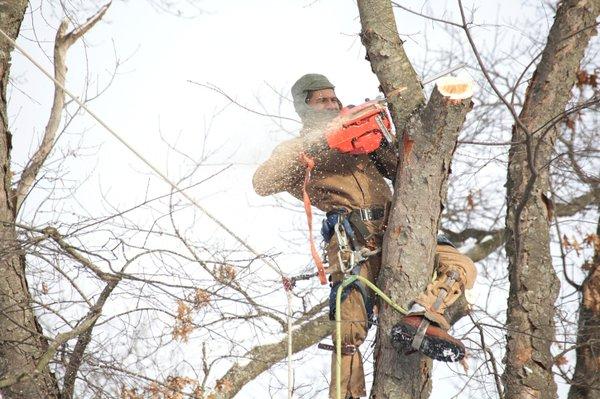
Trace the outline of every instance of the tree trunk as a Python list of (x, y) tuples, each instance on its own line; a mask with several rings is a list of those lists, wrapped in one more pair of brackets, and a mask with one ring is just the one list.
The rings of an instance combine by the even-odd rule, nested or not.
[[(471, 106), (470, 96), (466, 98), (450, 100), (439, 86), (434, 90), (427, 105), (418, 78), (404, 51), (398, 34), (390, 0), (366, 1), (358, 1), (362, 27), (362, 37), (369, 59), (388, 101), (400, 143), (400, 154), (390, 219), (383, 246), (383, 265), (377, 285), (400, 305), (405, 307), (422, 292), (431, 278), (439, 219), (446, 195), (447, 179), (458, 133)], [(381, 309), (376, 348), (374, 384), (371, 395), (376, 398), (411, 399), (428, 397), (431, 390), (430, 371), (432, 362), (419, 354), (407, 356), (399, 353), (392, 347), (389, 337), (391, 327), (400, 320), (401, 315), (384, 305)]]
[[(0, 38), (0, 180), (3, 184), (0, 190), (0, 380), (17, 375), (22, 375), (18, 382), (4, 388), (0, 391), (3, 398), (18, 399), (43, 399), (59, 397), (58, 387), (53, 374), (46, 368), (38, 372), (34, 372), (38, 360), (46, 350), (47, 343), (37, 322), (31, 306), (31, 299), (25, 276), (25, 260), (18, 241), (14, 223), (16, 216), (14, 198), (11, 188), (10, 155), (11, 145), (11, 135), (8, 129), (6, 92), (10, 67), (12, 46), (4, 39)], [(0, 28), (13, 39), (17, 37), (28, 4), (27, 0), (13, 0), (0, 3)]]
[(503, 376), (506, 398), (556, 398), (557, 392), (552, 372), (553, 360), (550, 350), (555, 335), (553, 318), (555, 313), (554, 305), (560, 284), (554, 272), (549, 246), (549, 211), (545, 194), (549, 191), (548, 178), (548, 168), (557, 134), (556, 124), (560, 121), (571, 94), (580, 62), (591, 36), (595, 33), (595, 22), (600, 9), (600, 0), (568, 0), (561, 2), (540, 61), (527, 89), (525, 101), (518, 122), (513, 128), (512, 145), (510, 149), (507, 186), (506, 250), (509, 262), (509, 276), (510, 286), (507, 315), (507, 349), (505, 358), (506, 368)]
[[(600, 244), (595, 243), (595, 254), (592, 260), (589, 273), (581, 285), (582, 298), (579, 313), (576, 355), (576, 364), (568, 399), (600, 399)], [(596, 238), (600, 237), (600, 220), (599, 220), (596, 233)]]

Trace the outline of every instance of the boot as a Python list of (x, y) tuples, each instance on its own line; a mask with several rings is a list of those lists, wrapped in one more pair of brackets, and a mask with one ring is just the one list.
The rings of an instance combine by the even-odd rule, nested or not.
[[(451, 336), (441, 328), (433, 323), (429, 323), (427, 327), (421, 344), (418, 350), (425, 355), (435, 360), (447, 362), (454, 362), (462, 360), (465, 355), (465, 348), (462, 342)], [(411, 346), (421, 323), (425, 319), (420, 315), (406, 315), (402, 321), (394, 326), (391, 331), (391, 336), (392, 342), (395, 348), (404, 353), (416, 350)]]

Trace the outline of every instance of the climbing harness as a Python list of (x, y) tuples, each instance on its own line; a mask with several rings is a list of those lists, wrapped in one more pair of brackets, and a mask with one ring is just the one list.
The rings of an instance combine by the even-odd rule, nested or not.
[(363, 209), (356, 209), (349, 212), (343, 209), (335, 211), (328, 212), (322, 224), (321, 234), (325, 243), (329, 242), (334, 235), (338, 245), (336, 257), (342, 273), (347, 274), (351, 273), (371, 256), (375, 255), (381, 252), (380, 248), (371, 249), (361, 244), (358, 239), (355, 230), (356, 229), (365, 241), (370, 237), (369, 232), (363, 221), (383, 219), (384, 213), (384, 208), (367, 208)]

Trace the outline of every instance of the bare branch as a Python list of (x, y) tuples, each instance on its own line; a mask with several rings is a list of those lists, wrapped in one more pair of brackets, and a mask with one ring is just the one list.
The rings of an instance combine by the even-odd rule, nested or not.
[(24, 200), (30, 191), (40, 170), (51, 151), (54, 145), (56, 134), (60, 124), (61, 116), (65, 103), (65, 94), (60, 86), (64, 86), (65, 82), (67, 69), (66, 64), (66, 55), (68, 50), (73, 44), (93, 27), (104, 15), (108, 9), (111, 3), (109, 2), (100, 9), (95, 15), (91, 17), (82, 25), (67, 33), (68, 23), (66, 19), (62, 21), (56, 34), (54, 50), (54, 74), (55, 78), (60, 84), (55, 84), (54, 97), (53, 103), (42, 141), (39, 147), (22, 172), (13, 199), (15, 207), (15, 212), (17, 214)]

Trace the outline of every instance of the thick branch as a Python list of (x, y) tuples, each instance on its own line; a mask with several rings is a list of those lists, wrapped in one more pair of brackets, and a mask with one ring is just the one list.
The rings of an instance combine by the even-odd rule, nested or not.
[(504, 231), (502, 230), (491, 232), (491, 233), (483, 239), (477, 244), (471, 248), (465, 254), (475, 262), (481, 261), (499, 248), (505, 242)]
[(103, 308), (108, 298), (118, 283), (118, 281), (111, 281), (106, 285), (95, 304), (90, 310), (85, 318), (93, 320), (88, 327), (79, 337), (72, 353), (69, 358), (69, 362), (66, 368), (63, 386), (63, 392), (62, 399), (72, 399), (73, 397), (76, 377), (79, 369), (83, 361), (84, 354), (91, 340), (93, 329), (98, 318), (101, 314)]
[(447, 229), (441, 228), (445, 236), (456, 245), (460, 246), (464, 245), (462, 244), (469, 239), (474, 239), (479, 242), (488, 236), (492, 235), (498, 232), (498, 230), (493, 230), (473, 228), (467, 228), (459, 232), (457, 232)]
[(115, 281), (119, 279), (119, 277), (103, 271), (91, 261), (85, 257), (71, 245), (67, 243), (56, 229), (52, 227), (47, 227), (42, 230), (43, 234), (50, 238), (63, 250), (75, 260), (98, 276), (102, 281)]
[[(248, 363), (242, 366), (236, 364), (226, 372), (220, 381), (227, 381), (227, 385), (232, 387), (226, 394), (223, 399), (233, 398), (241, 389), (246, 384), (287, 356), (287, 337), (285, 337), (277, 343), (255, 347), (248, 351), (244, 357), (246, 359), (250, 359)], [(319, 317), (299, 326), (293, 333), (293, 353), (299, 352), (313, 345), (331, 333), (333, 326), (327, 314)]]
[[(568, 399), (600, 399), (600, 248), (596, 247), (589, 272), (581, 285), (582, 296), (579, 311), (576, 352), (576, 364)], [(600, 220), (598, 220), (596, 235), (600, 237)]]
[(556, 216), (561, 217), (566, 217), (574, 215), (579, 212), (591, 205), (600, 205), (600, 188), (596, 188), (578, 197), (571, 199), (571, 201), (567, 203), (559, 203), (555, 205)]
[[(406, 306), (415, 299), (428, 283), (432, 272), (436, 238), (442, 206), (446, 198), (448, 174), (459, 131), (471, 106), (470, 98), (454, 98), (462, 84), (447, 86), (443, 84), (435, 88), (427, 105), (416, 115), (410, 119), (403, 133), (398, 171), (396, 176), (395, 195), (383, 247), (383, 266), (377, 284), (402, 306)], [(418, 355), (407, 357), (399, 355), (390, 342), (389, 332), (394, 324), (399, 321), (400, 315), (384, 308), (381, 313), (378, 335), (377, 359), (373, 394), (380, 398), (404, 399), (428, 396), (431, 388), (429, 373), (431, 369), (430, 361)]]
[(64, 86), (65, 82), (67, 67), (65, 62), (68, 49), (80, 38), (87, 32), (103, 17), (111, 3), (108, 3), (99, 10), (95, 15), (91, 17), (82, 25), (67, 33), (68, 23), (66, 19), (62, 21), (56, 34), (54, 50), (54, 77), (61, 85), (55, 83), (53, 106), (52, 106), (41, 144), (21, 174), (21, 177), (14, 195), (16, 214), (31, 189), (40, 170), (53, 147), (55, 139), (60, 123), (61, 115), (65, 101), (65, 95), (60, 86)]

